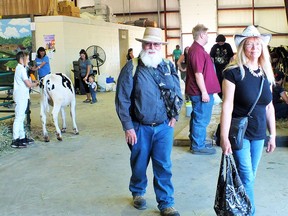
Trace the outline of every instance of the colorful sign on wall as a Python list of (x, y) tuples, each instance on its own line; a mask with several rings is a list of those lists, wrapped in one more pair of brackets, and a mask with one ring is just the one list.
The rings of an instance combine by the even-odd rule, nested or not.
[[(30, 27), (31, 22), (29, 18), (19, 18), (15, 19), (0, 19), (0, 58), (4, 59), (9, 58), (14, 58), (17, 52), (22, 51), (30, 52), (32, 48), (32, 35)], [(16, 65), (15, 61), (8, 60), (6, 61), (4, 60), (0, 62), (0, 71), (14, 69)]]

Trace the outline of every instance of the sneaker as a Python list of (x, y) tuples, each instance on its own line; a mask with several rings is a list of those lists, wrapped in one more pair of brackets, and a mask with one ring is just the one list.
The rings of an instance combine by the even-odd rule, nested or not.
[(136, 209), (141, 210), (143, 210), (147, 208), (146, 201), (144, 197), (142, 196), (133, 196), (133, 205)]
[(26, 137), (22, 139), (20, 139), (20, 143), (21, 142), (26, 145), (34, 144), (34, 140), (35, 139)]
[(190, 150), (192, 154), (201, 155), (211, 155), (216, 154), (216, 149), (213, 147), (208, 147), (206, 146), (202, 149), (198, 149), (194, 150), (192, 149)]
[(17, 140), (13, 140), (11, 144), (11, 147), (14, 148), (26, 148), (27, 146), (23, 143), (19, 140), (21, 139), (15, 139)]
[(161, 212), (161, 216), (180, 216), (179, 212), (173, 207), (170, 207), (166, 208), (162, 210), (161, 210), (160, 214)]

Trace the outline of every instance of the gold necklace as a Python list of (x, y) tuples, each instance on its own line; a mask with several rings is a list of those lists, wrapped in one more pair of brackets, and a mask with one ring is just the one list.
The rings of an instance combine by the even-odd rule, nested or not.
[(260, 77), (264, 75), (263, 71), (261, 67), (259, 67), (259, 72), (258, 73), (254, 73), (256, 72), (249, 67), (247, 67), (250, 73), (255, 77)]

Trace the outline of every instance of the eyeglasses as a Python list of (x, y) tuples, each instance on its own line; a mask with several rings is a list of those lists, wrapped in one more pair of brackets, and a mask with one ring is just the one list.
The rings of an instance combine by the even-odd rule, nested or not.
[(261, 45), (261, 43), (247, 43), (243, 45), (247, 48), (258, 47), (262, 46)]
[(146, 44), (145, 42), (145, 46), (147, 46), (151, 47), (153, 45), (155, 47), (160, 47), (161, 45), (161, 43), (151, 43), (147, 42)]

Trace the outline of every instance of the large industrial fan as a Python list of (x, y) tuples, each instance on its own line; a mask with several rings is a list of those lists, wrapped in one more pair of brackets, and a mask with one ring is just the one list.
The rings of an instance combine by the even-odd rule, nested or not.
[(103, 65), (106, 59), (106, 55), (104, 50), (99, 46), (95, 45), (91, 45), (93, 46), (89, 46), (86, 50), (87, 55), (90, 60), (93, 67), (97, 67), (98, 76), (99, 74), (100, 76), (100, 72), (99, 67)]

